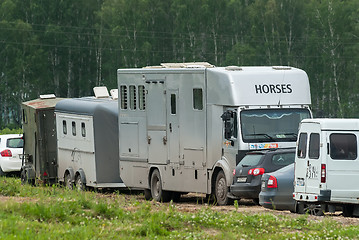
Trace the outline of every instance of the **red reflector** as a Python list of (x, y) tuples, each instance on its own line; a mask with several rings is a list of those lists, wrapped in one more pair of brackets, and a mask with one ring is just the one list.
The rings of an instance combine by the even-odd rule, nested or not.
[(325, 164), (321, 164), (321, 183), (325, 183), (326, 181), (326, 165)]
[(47, 177), (45, 176), (47, 176), (49, 175), (45, 172), (44, 171), (43, 176)]
[(7, 149), (4, 150), (0, 153), (2, 157), (12, 157), (12, 153), (11, 150)]
[(319, 199), (318, 198), (318, 196), (315, 196), (315, 200)]
[(235, 175), (236, 171), (237, 170), (233, 169), (233, 175)]
[(267, 187), (270, 188), (277, 188), (277, 180), (274, 176), (270, 176), (268, 180)]
[(265, 170), (264, 168), (253, 168), (255, 169), (251, 169), (248, 171), (248, 175), (254, 175), (252, 176), (263, 175), (265, 171)]

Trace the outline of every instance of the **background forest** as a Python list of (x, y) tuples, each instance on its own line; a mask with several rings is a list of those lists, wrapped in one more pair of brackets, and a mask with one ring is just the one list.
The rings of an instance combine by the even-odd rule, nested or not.
[(316, 117), (359, 117), (359, 70), (359, 0), (147, 0), (0, 0), (0, 103), (2, 116), (0, 120), (0, 127), (9, 126), (21, 126), (20, 102), (37, 98), (41, 94), (54, 93), (59, 97), (79, 97), (93, 95), (92, 90), (94, 86), (104, 85), (109, 88), (117, 88), (116, 69), (160, 64), (162, 62), (177, 62), (206, 61), (217, 66), (234, 65), (287, 65), (300, 68), (307, 72), (311, 83), (312, 108)]

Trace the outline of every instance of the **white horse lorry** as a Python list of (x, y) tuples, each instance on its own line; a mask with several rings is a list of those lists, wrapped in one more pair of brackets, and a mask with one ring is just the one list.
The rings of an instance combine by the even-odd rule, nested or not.
[(295, 147), (299, 122), (303, 119), (312, 117), (309, 107), (311, 103), (308, 77), (304, 71), (291, 67), (215, 67), (207, 63), (168, 63), (160, 66), (137, 69), (118, 69), (119, 105), (119, 141), (120, 175), (127, 187), (140, 188), (145, 190), (145, 198), (160, 201), (178, 200), (182, 193), (195, 192), (214, 196), (219, 205), (227, 204), (229, 187), (232, 182), (234, 168), (247, 151), (271, 148), (284, 148)]
[(359, 216), (359, 160), (358, 155), (359, 123), (359, 119), (307, 119), (300, 122), (299, 136), (295, 161), (295, 180), (293, 197), (298, 203), (298, 208), (303, 212), (308, 212), (315, 215), (322, 215), (324, 211), (333, 211), (342, 208), (344, 216), (350, 216), (354, 215)]
[(81, 191), (87, 187), (98, 188), (124, 188), (125, 186), (120, 177), (118, 155), (119, 157), (118, 130), (118, 112), (117, 89), (111, 90), (111, 98), (109, 95), (106, 87), (94, 87), (95, 97), (87, 97), (67, 99), (57, 102), (55, 109), (57, 132), (57, 150), (58, 156), (57, 169), (58, 181), (69, 188), (77, 187)]

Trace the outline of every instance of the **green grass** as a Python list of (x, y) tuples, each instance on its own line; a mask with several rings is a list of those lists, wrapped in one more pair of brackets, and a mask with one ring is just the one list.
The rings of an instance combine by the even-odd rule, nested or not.
[(0, 178), (0, 239), (277, 239), (350, 239), (357, 238), (359, 231), (359, 226), (343, 226), (330, 218), (322, 218), (318, 221), (311, 221), (306, 215), (293, 215), (294, 217), (285, 215), (238, 213), (238, 206), (232, 211), (220, 212), (207, 205), (199, 204), (199, 209), (191, 212), (180, 211), (177, 205), (170, 203), (158, 203), (139, 200), (138, 196), (118, 193), (104, 194), (93, 192), (85, 192), (71, 191), (57, 186), (47, 187), (40, 187), (22, 186), (19, 179), (11, 178)]

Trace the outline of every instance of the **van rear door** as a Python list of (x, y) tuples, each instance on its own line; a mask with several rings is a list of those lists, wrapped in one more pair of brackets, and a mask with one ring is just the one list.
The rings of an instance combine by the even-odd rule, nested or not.
[(316, 195), (320, 193), (321, 175), (321, 169), (322, 165), (320, 159), (320, 154), (323, 154), (322, 148), (323, 144), (321, 144), (321, 133), (320, 124), (306, 123), (302, 123), (300, 127), (298, 144), (296, 156), (295, 171), (295, 191), (308, 194), (314, 194)]

